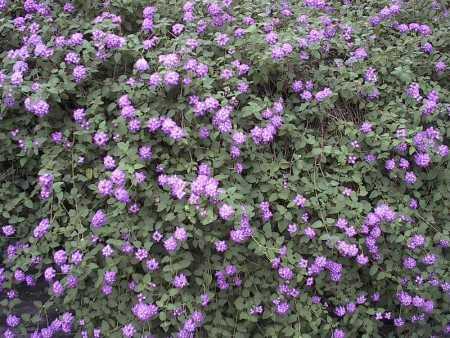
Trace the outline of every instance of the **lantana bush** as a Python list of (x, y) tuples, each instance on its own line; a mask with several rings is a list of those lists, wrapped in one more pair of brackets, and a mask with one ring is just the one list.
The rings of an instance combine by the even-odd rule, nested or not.
[(450, 171), (448, 152), (450, 129), (450, 2), (446, 0), (153, 0), (0, 0), (0, 333), (4, 338), (98, 337), (215, 337), (334, 337), (446, 337), (450, 334), (449, 273)]

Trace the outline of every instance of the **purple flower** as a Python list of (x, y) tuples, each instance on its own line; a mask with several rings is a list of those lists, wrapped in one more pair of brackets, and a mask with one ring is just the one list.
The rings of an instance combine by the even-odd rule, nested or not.
[(149, 66), (147, 62), (144, 58), (139, 58), (134, 65), (134, 68), (139, 72), (144, 72), (148, 70), (149, 68)]
[(172, 283), (175, 288), (181, 289), (187, 286), (188, 285), (188, 281), (186, 275), (185, 276), (182, 272), (181, 274), (177, 275), (173, 278)]
[(165, 73), (164, 78), (164, 83), (168, 86), (176, 86), (179, 82), (180, 77), (178, 73), (173, 71), (168, 71), (170, 72)]
[(124, 171), (118, 168), (111, 173), (111, 181), (116, 185), (121, 187), (125, 185), (126, 179), (126, 175)]
[(273, 45), (277, 43), (278, 41), (278, 36), (276, 32), (272, 31), (267, 34), (266, 34), (265, 38), (266, 42), (270, 45)]
[(181, 34), (182, 33), (184, 29), (184, 25), (180, 24), (176, 24), (172, 26), (172, 33), (177, 36)]
[[(178, 67), (180, 63), (180, 59), (178, 55), (173, 53), (172, 54), (160, 55), (158, 60), (165, 68), (172, 69)], [(196, 62), (194, 63), (197, 64), (196, 60), (192, 60)]]
[(133, 133), (137, 133), (141, 128), (141, 123), (139, 119), (135, 118), (128, 121), (128, 130)]
[(135, 257), (138, 261), (142, 261), (146, 259), (148, 256), (148, 252), (147, 250), (143, 248), (139, 248), (135, 253)]
[(114, 252), (110, 245), (109, 244), (105, 246), (102, 250), (102, 255), (106, 257), (108, 257), (112, 256)]
[(403, 260), (403, 264), (404, 268), (408, 269), (412, 269), (416, 267), (416, 260), (411, 257), (407, 257)]
[(433, 47), (431, 43), (427, 42), (423, 44), (422, 43), (421, 49), (424, 53), (429, 54), (431, 54), (433, 51)]
[(259, 207), (262, 215), (263, 221), (265, 222), (269, 221), (272, 217), (273, 215), (271, 211), (270, 210), (270, 206), (269, 202), (265, 201), (261, 202)]
[(176, 240), (182, 242), (187, 240), (188, 235), (185, 229), (181, 227), (177, 227), (173, 235)]
[(288, 231), (291, 235), (295, 234), (298, 230), (298, 225), (294, 223), (290, 224), (288, 226)]
[(343, 330), (339, 329), (335, 329), (333, 332), (331, 337), (334, 338), (345, 338), (346, 336), (345, 332)]
[(61, 297), (64, 292), (64, 288), (62, 284), (58, 281), (55, 281), (52, 285), (52, 289), (53, 293), (56, 297)]
[(147, 145), (149, 146), (144, 146), (140, 147), (138, 151), (139, 153), (139, 157), (143, 160), (150, 160), (152, 157), (152, 150), (151, 146)]
[(5, 236), (7, 237), (12, 236), (14, 235), (16, 231), (14, 227), (11, 225), (6, 225), (2, 227), (2, 231)]
[(421, 262), (426, 265), (434, 265), (437, 261), (438, 260), (437, 256), (431, 253), (427, 253), (422, 259)]
[(31, 98), (26, 98), (24, 101), (25, 109), (30, 112), (32, 112), (35, 116), (39, 117), (43, 117), (49, 113), (49, 104), (43, 100), (38, 100), (34, 101), (33, 102)]
[(178, 244), (175, 238), (171, 236), (172, 237), (170, 237), (164, 241), (164, 248), (169, 252), (173, 252), (177, 250)]
[(440, 145), (438, 148), (437, 152), (439, 156), (443, 157), (447, 157), (449, 153), (449, 149), (447, 145)]
[(21, 320), (21, 319), (13, 314), (9, 314), (6, 319), (6, 324), (7, 326), (12, 328), (16, 327), (20, 324)]
[(294, 276), (293, 272), (292, 271), (289, 267), (282, 267), (278, 269), (278, 274), (282, 279), (287, 280), (291, 280)]
[(67, 260), (67, 256), (65, 251), (63, 250), (59, 250), (55, 252), (53, 256), (55, 264), (60, 265), (65, 264)]
[(146, 261), (146, 267), (147, 267), (149, 271), (156, 271), (159, 267), (159, 263), (156, 259), (152, 258)]
[(226, 221), (231, 220), (233, 217), (235, 212), (234, 210), (231, 206), (227, 204), (223, 204), (220, 208), (219, 210), (219, 214), (222, 219)]
[(442, 73), (446, 71), (447, 67), (447, 65), (442, 61), (438, 61), (435, 65), (435, 69), (437, 73)]
[(397, 327), (401, 327), (405, 324), (404, 320), (400, 317), (396, 318), (394, 320), (394, 325)]
[(108, 155), (104, 157), (103, 161), (105, 169), (110, 170), (111, 170), (115, 169), (116, 165), (116, 163), (113, 157), (109, 155)]
[(411, 83), (408, 88), (406, 93), (407, 95), (408, 96), (416, 100), (416, 101), (420, 101), (422, 98), (420, 94), (420, 87), (418, 83)]
[[(161, 74), (157, 73), (152, 73), (149, 78), (148, 85), (151, 87), (155, 87), (159, 86), (162, 82), (162, 78)], [(172, 74), (168, 76), (168, 80), (170, 81), (174, 80), (176, 76)], [(176, 82), (178, 82), (179, 75), (178, 78), (177, 77)], [(177, 72), (176, 74), (178, 75)]]
[(363, 122), (365, 123), (362, 123), (360, 127), (360, 131), (365, 134), (367, 134), (373, 131), (373, 127), (372, 123), (368, 122)]
[(276, 307), (275, 305), (275, 310), (276, 314), (281, 315), (281, 316), (285, 315), (290, 311), (290, 307), (289, 303), (285, 302), (277, 302)]
[(219, 33), (216, 37), (215, 41), (219, 45), (217, 46), (224, 47), (229, 43), (230, 39), (227, 35), (223, 33)]
[(366, 71), (364, 75), (365, 82), (366, 81), (370, 83), (376, 83), (378, 78), (376, 69), (369, 67)]
[(105, 213), (101, 210), (97, 210), (95, 214), (93, 216), (91, 220), (91, 226), (95, 229), (96, 229), (100, 228), (106, 224), (107, 224), (107, 217)]
[(46, 281), (50, 282), (54, 279), (56, 275), (56, 270), (51, 267), (49, 267), (45, 269), (44, 273), (44, 277)]
[(357, 263), (361, 265), (365, 265), (367, 264), (369, 259), (367, 258), (369, 257), (362, 255), (364, 254), (359, 254), (361, 255), (357, 255), (356, 259)]
[(406, 172), (404, 178), (405, 183), (409, 185), (411, 185), (415, 183), (417, 179), (416, 174), (415, 176), (414, 172)]
[(112, 194), (113, 190), (113, 182), (110, 180), (100, 180), (97, 186), (98, 191), (100, 195), (104, 196), (108, 196)]
[(306, 101), (308, 102), (311, 101), (313, 96), (311, 92), (307, 90), (306, 90), (301, 93), (301, 98)]
[(228, 248), (228, 246), (226, 242), (224, 241), (217, 241), (214, 243), (216, 250), (217, 251), (221, 253), (225, 252)]
[(130, 202), (130, 199), (128, 191), (124, 188), (123, 187), (119, 187), (114, 190), (114, 197), (121, 203), (126, 204)]
[(44, 219), (40, 221), (40, 223), (35, 228), (33, 231), (33, 237), (37, 238), (35, 239), (39, 239), (43, 238), (48, 231), (50, 227), (50, 223), (48, 219)]
[(132, 324), (126, 324), (122, 329), (122, 333), (124, 337), (129, 338), (133, 337), (135, 334), (136, 330)]
[(83, 258), (83, 254), (78, 250), (74, 252), (73, 252), (71, 256), (71, 263), (75, 264), (73, 265), (78, 265), (82, 262)]
[(304, 196), (300, 195), (296, 195), (294, 199), (293, 198), (293, 203), (297, 206), (301, 208), (304, 208), (306, 204), (307, 200)]
[(316, 234), (315, 230), (313, 228), (309, 227), (308, 227), (304, 229), (304, 234), (311, 240), (315, 238)]
[(79, 65), (75, 67), (73, 71), (73, 76), (76, 83), (78, 83), (82, 81), (87, 77), (88, 73), (87, 68), (81, 65)]
[(106, 145), (108, 143), (109, 139), (108, 135), (105, 132), (99, 131), (95, 133), (93, 137), (93, 140), (96, 145), (101, 147)]
[(428, 167), (430, 165), (431, 159), (430, 155), (427, 153), (416, 153), (414, 156), (414, 160), (417, 166), (424, 168)]

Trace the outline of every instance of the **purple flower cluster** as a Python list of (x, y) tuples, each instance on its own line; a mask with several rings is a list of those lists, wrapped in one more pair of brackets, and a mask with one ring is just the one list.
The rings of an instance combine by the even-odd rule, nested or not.
[(182, 199), (186, 193), (185, 189), (188, 185), (189, 184), (179, 177), (175, 175), (168, 175), (162, 174), (158, 176), (158, 184), (164, 188), (166, 188), (170, 189), (171, 194), (174, 198), (178, 199)]
[(382, 234), (381, 224), (386, 223), (388, 224), (393, 222), (399, 217), (388, 205), (384, 204), (379, 204), (374, 210), (374, 211), (368, 214), (365, 219), (362, 227), (360, 231), (362, 235), (366, 236), (365, 240), (365, 244), (369, 252), (374, 260), (380, 259), (379, 248), (377, 244), (377, 240)]
[(347, 257), (353, 257), (357, 256), (359, 251), (357, 246), (355, 244), (351, 244), (347, 243), (344, 241), (337, 241), (337, 249), (342, 256)]
[(262, 305), (256, 305), (249, 309), (249, 311), (250, 315), (254, 316), (258, 316), (263, 314), (264, 313), (264, 309)]
[(111, 32), (105, 32), (96, 28), (92, 33), (93, 44), (96, 49), (96, 56), (98, 60), (104, 61), (108, 59), (112, 55), (115, 50), (120, 49), (124, 47), (126, 43), (126, 39), (123, 37), (115, 34)]
[(175, 276), (172, 281), (172, 284), (175, 288), (180, 289), (184, 288), (189, 285), (187, 278), (185, 274), (182, 273)]
[(182, 139), (186, 136), (186, 132), (182, 128), (177, 125), (175, 121), (168, 117), (162, 117), (158, 118), (151, 118), (147, 123), (147, 128), (150, 133), (154, 133), (161, 128), (161, 131), (175, 141), (178, 141)]
[(186, 241), (188, 236), (187, 232), (186, 231), (183, 227), (177, 227), (174, 233), (166, 239), (163, 243), (164, 247), (167, 251), (167, 252), (172, 253), (176, 251), (182, 243)]
[(240, 222), (239, 227), (234, 229), (230, 231), (230, 238), (234, 243), (241, 244), (246, 242), (250, 239), (254, 232), (250, 225), (250, 219), (246, 213), (244, 212), (241, 218)]
[(91, 220), (91, 227), (95, 229), (96, 229), (100, 228), (106, 224), (107, 224), (107, 215), (102, 211), (104, 210), (97, 210), (93, 216)]
[(348, 64), (352, 64), (357, 62), (365, 60), (368, 58), (368, 54), (366, 50), (366, 49), (362, 48), (357, 48), (355, 51), (351, 52), (351, 56), (350, 57), (347, 61)]
[[(53, 320), (48, 327), (46, 327), (32, 333), (30, 337), (34, 338), (47, 337), (51, 337), (55, 335), (62, 334), (68, 334), (73, 333), (73, 328), (75, 317), (72, 313), (68, 312), (64, 312), (60, 317)], [(15, 336), (10, 336), (13, 337)]]
[(293, 202), (296, 206), (300, 208), (304, 208), (308, 200), (303, 196), (301, 195), (296, 195), (294, 199), (293, 198)]
[(40, 187), (40, 197), (44, 200), (48, 200), (50, 197), (53, 191), (53, 182), (54, 178), (52, 174), (44, 174), (38, 177), (38, 183)]
[(1, 229), (4, 236), (8, 237), (12, 236), (16, 233), (16, 229), (11, 225), (6, 225), (1, 228)]
[(282, 114), (284, 110), (284, 104), (281, 98), (274, 103), (272, 107), (267, 109), (263, 111), (261, 115), (264, 119), (269, 120), (269, 122), (266, 126), (262, 128), (258, 126), (254, 127), (250, 132), (253, 140), (255, 144), (267, 144), (273, 142), (274, 138), (277, 133), (278, 129), (282, 126), (283, 122)]
[(422, 235), (414, 235), (408, 240), (407, 245), (410, 249), (414, 250), (421, 247), (425, 244), (425, 237)]
[(297, 80), (292, 83), (291, 88), (303, 101), (308, 102), (312, 101), (315, 97), (316, 102), (321, 102), (325, 100), (330, 97), (333, 93), (330, 88), (326, 88), (313, 94), (312, 91), (314, 87), (314, 83), (312, 81), (308, 81), (304, 82), (300, 80)]
[(388, 20), (394, 17), (400, 13), (401, 9), (401, 2), (393, 2), (391, 5), (383, 7), (377, 14), (369, 19), (370, 24), (375, 27), (379, 25), (383, 22)]
[[(413, 138), (413, 143), (419, 154), (428, 154), (428, 158), (431, 158), (431, 155), (435, 153), (441, 157), (448, 157), (448, 146), (441, 143), (442, 141), (442, 137), (439, 130), (429, 126), (426, 130), (417, 132)], [(422, 163), (420, 156), (418, 158), (420, 163)]]
[(226, 290), (233, 286), (240, 287), (242, 283), (242, 281), (239, 276), (239, 272), (235, 265), (227, 265), (224, 269), (215, 273), (216, 283), (217, 287), (221, 290)]
[(213, 97), (208, 97), (203, 101), (197, 96), (190, 96), (189, 99), (189, 104), (192, 106), (195, 116), (200, 117), (204, 116), (207, 113), (212, 113), (216, 111), (220, 108), (220, 104), (218, 100)]
[(413, 32), (417, 33), (424, 37), (429, 36), (433, 33), (431, 27), (425, 24), (414, 23), (406, 24), (399, 24), (397, 23), (393, 25), (393, 28), (403, 34)]
[(441, 60), (437, 62), (436, 61), (435, 67), (435, 71), (440, 75), (442, 75), (448, 68), (447, 64), (443, 61)]
[(323, 101), (329, 97), (333, 94), (331, 90), (328, 88), (326, 88), (320, 91), (315, 94), (315, 97), (318, 102), (322, 102)]
[(262, 201), (259, 206), (261, 214), (261, 216), (264, 222), (268, 222), (272, 217), (273, 215), (270, 209), (270, 205), (268, 201)]
[(290, 312), (291, 308), (290, 304), (289, 303), (278, 298), (276, 300), (275, 298), (272, 302), (275, 308), (274, 309), (275, 313), (280, 316), (284, 316), (288, 314)]
[[(211, 176), (211, 169), (208, 165), (204, 164), (200, 164), (198, 172), (198, 176), (192, 181), (191, 186), (191, 192), (189, 200), (189, 204), (198, 205), (202, 196), (213, 201), (219, 197), (220, 193), (219, 185), (219, 181), (212, 177)], [(227, 209), (225, 206), (224, 211)]]
[(147, 321), (151, 320), (157, 316), (159, 312), (159, 311), (158, 307), (154, 304), (149, 304), (142, 302), (138, 302), (140, 303), (135, 304), (132, 309), (132, 313), (141, 321)]
[[(131, 200), (128, 191), (124, 188), (126, 181), (126, 175), (121, 169), (117, 168), (110, 173), (110, 179), (103, 179), (99, 181), (97, 185), (97, 189), (100, 195), (104, 197), (110, 196), (114, 196), (119, 203), (128, 204)], [(103, 215), (101, 211), (97, 216), (97, 220), (94, 220), (95, 214), (91, 224), (95, 227), (94, 223), (99, 225), (96, 227), (101, 227), (106, 220), (103, 219)]]
[(314, 277), (318, 275), (326, 269), (330, 274), (330, 279), (335, 282), (339, 282), (341, 278), (342, 269), (342, 265), (333, 261), (322, 256), (317, 256), (314, 260), (308, 267), (308, 261), (305, 259), (301, 259), (298, 263), (298, 267), (302, 269), (306, 269), (308, 277), (306, 280), (306, 286), (312, 287), (314, 281)]
[(34, 238), (38, 239), (42, 239), (46, 234), (50, 228), (50, 221), (46, 218), (40, 221), (38, 225), (34, 228), (33, 233)]
[(234, 215), (235, 212), (233, 208), (229, 205), (224, 203), (219, 209), (219, 214), (222, 219), (226, 221), (228, 221), (232, 219)]
[(439, 103), (439, 96), (437, 92), (435, 91), (430, 91), (427, 96), (426, 99), (423, 100), (423, 104), (421, 112), (423, 116), (428, 116), (434, 113)]
[(193, 337), (196, 330), (202, 326), (205, 318), (205, 314), (199, 311), (194, 311), (191, 315), (183, 324), (183, 325), (180, 331), (178, 332), (177, 337), (184, 338), (188, 338)]
[(304, 0), (303, 3), (306, 7), (310, 7), (311, 8), (320, 10), (324, 10), (330, 7), (330, 4), (325, 0)]
[(27, 110), (27, 111), (32, 113), (36, 116), (41, 118), (42, 117), (46, 116), (49, 112), (50, 108), (49, 104), (45, 101), (41, 99), (36, 100), (29, 97), (24, 100), (25, 109)]
[(230, 106), (226, 106), (219, 109), (214, 113), (212, 121), (212, 125), (221, 133), (226, 134), (232, 131), (232, 126), (231, 115), (234, 109)]
[(428, 300), (419, 296), (413, 296), (408, 293), (404, 291), (401, 291), (396, 294), (396, 298), (399, 303), (404, 307), (413, 307), (419, 310), (421, 310), (428, 314), (432, 313), (434, 309), (434, 303), (432, 300)]

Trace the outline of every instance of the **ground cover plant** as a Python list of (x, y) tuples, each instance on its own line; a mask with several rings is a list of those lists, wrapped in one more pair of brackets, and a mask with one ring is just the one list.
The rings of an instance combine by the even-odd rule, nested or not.
[(443, 337), (450, 334), (449, 269), (450, 174), (448, 157), (450, 103), (449, 82), (450, 19), (448, 1), (320, 0), (280, 1), (81, 0), (77, 1), (0, 0), (0, 333), (4, 337), (293, 337)]

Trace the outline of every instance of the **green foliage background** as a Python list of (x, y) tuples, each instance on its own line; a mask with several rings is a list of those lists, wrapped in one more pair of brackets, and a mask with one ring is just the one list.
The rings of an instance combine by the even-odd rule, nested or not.
[[(138, 329), (161, 337), (177, 331), (181, 323), (168, 313), (183, 304), (190, 312), (199, 308), (198, 295), (208, 291), (213, 300), (206, 310), (206, 322), (197, 337), (327, 337), (335, 327), (342, 327), (350, 337), (427, 337), (441, 331), (449, 319), (448, 295), (430, 287), (409, 290), (436, 301), (435, 312), (426, 322), (398, 329), (374, 320), (374, 313), (386, 310), (398, 314), (401, 310), (395, 298), (402, 277), (433, 274), (448, 281), (448, 253), (441, 251), (438, 265), (408, 272), (399, 268), (407, 252), (406, 241), (414, 233), (423, 233), (430, 239), (425, 250), (433, 250), (432, 241), (449, 238), (450, 174), (448, 158), (433, 158), (432, 168), (416, 171), (418, 183), (408, 188), (396, 174), (384, 171), (384, 161), (392, 156), (396, 144), (395, 130), (406, 127), (410, 145), (413, 135), (431, 125), (439, 130), (446, 144), (450, 135), (449, 116), (445, 104), (449, 104), (449, 72), (437, 77), (433, 66), (440, 58), (449, 63), (450, 21), (432, 9), (431, 0), (406, 1), (397, 20), (401, 22), (421, 22), (432, 26), (433, 34), (427, 39), (437, 51), (427, 56), (418, 47), (426, 39), (415, 34), (400, 35), (386, 22), (373, 29), (367, 20), (389, 2), (383, 1), (354, 1), (350, 7), (332, 0), (336, 11), (328, 16), (353, 26), (354, 47), (347, 46), (339, 35), (331, 39), (328, 54), (319, 45), (310, 47), (310, 61), (300, 61), (296, 52), (282, 61), (275, 62), (260, 30), (266, 17), (267, 1), (236, 1), (232, 11), (238, 21), (250, 14), (258, 24), (247, 28), (245, 38), (232, 41), (235, 52), (232, 56), (216, 46), (212, 28), (200, 38), (201, 45), (193, 56), (211, 68), (208, 77), (194, 80), (191, 87), (153, 90), (144, 84), (132, 88), (124, 82), (133, 74), (133, 63), (144, 56), (154, 70), (158, 70), (158, 55), (180, 51), (187, 38), (195, 37), (195, 28), (187, 24), (185, 33), (175, 40), (168, 32), (173, 23), (180, 22), (182, 1), (156, 1), (155, 30), (161, 40), (156, 50), (143, 50), (142, 10), (148, 1), (112, 0), (109, 11), (122, 16), (123, 23), (116, 33), (125, 36), (128, 43), (105, 62), (98, 61), (90, 39), (76, 49), (89, 71), (89, 79), (76, 86), (64, 61), (65, 51), (57, 50), (51, 59), (34, 59), (24, 83), (15, 94), (19, 100), (29, 95), (31, 82), (38, 81), (43, 85), (42, 96), (51, 105), (51, 114), (40, 120), (20, 107), (8, 110), (2, 105), (0, 127), (0, 223), (17, 226), (15, 239), (31, 244), (12, 263), (0, 255), (0, 263), (11, 271), (19, 267), (38, 278), (51, 263), (54, 251), (63, 248), (69, 253), (79, 248), (85, 255), (83, 263), (72, 271), (79, 277), (79, 288), (68, 290), (62, 298), (47, 297), (44, 301), (35, 303), (41, 315), (57, 310), (73, 311), (79, 319), (85, 319), (88, 330), (101, 326), (104, 337), (119, 337), (122, 325), (134, 321), (130, 308), (136, 299), (126, 285), (133, 279), (141, 292), (162, 309), (158, 318)], [(162, 163), (168, 173), (193, 181), (199, 162), (209, 163), (225, 192), (223, 200), (237, 209), (246, 204), (255, 233), (248, 243), (232, 246), (222, 257), (214, 249), (214, 241), (226, 239), (234, 223), (218, 220), (217, 207), (204, 203), (208, 217), (200, 217), (195, 207), (174, 199), (156, 184), (155, 166)], [(262, 121), (261, 112), (281, 96), (285, 99), (284, 123), (273, 144), (261, 146), (248, 141), (240, 156), (246, 167), (243, 175), (236, 174), (229, 153), (231, 138), (214, 131), (206, 142), (197, 138), (199, 127), (210, 124), (209, 117), (196, 118), (187, 101), (191, 92), (203, 98), (213, 96), (224, 106), (235, 96), (240, 103), (232, 116), (234, 128), (247, 131)], [(396, 222), (383, 229), (384, 234), (379, 243), (383, 260), (362, 268), (348, 258), (340, 258), (333, 244), (342, 236), (333, 225), (338, 217), (344, 217), (357, 227), (374, 207), (384, 201), (396, 211), (413, 218), (415, 223)], [(340, 284), (331, 283), (326, 275), (316, 277), (314, 291), (303, 287), (307, 272), (296, 270), (295, 284), (301, 288), (301, 296), (292, 302), (292, 312), (286, 317), (277, 317), (270, 309), (280, 279), (270, 263), (283, 244), (289, 249), (283, 263), (295, 269), (298, 259), (321, 255), (335, 259), (345, 266)], [(113, 155), (130, 178), (136, 170), (145, 170), (150, 177), (145, 186), (129, 186), (131, 195), (143, 206), (139, 214), (133, 216), (117, 201), (98, 197), (96, 183), (107, 176), (101, 160), (105, 154)], [(116, 105), (117, 98), (128, 92), (142, 122), (160, 114), (170, 116), (187, 131), (188, 138), (176, 143), (161, 135), (153, 136), (144, 131), (130, 135)], [(98, 1), (76, 1), (77, 15), (59, 13), (51, 23), (39, 18), (44, 41), (50, 41), (55, 34), (68, 36), (78, 30), (89, 36), (93, 28), (92, 19), (102, 11)], [(117, 254), (106, 260), (99, 251), (108, 243), (119, 253), (123, 233), (128, 233), (134, 246), (144, 248), (161, 260), (161, 273), (147, 273), (132, 257)], [(20, 47), (20, 33), (13, 29), (11, 20), (20, 10), (20, 3), (12, 1), (0, 18), (2, 69), (11, 69), (14, 62), (5, 57), (8, 50)], [(311, 226), (318, 231), (318, 238), (310, 242), (303, 236), (288, 237), (287, 224), (299, 221), (302, 213), (291, 201), (297, 193), (308, 197), (307, 211), (311, 214)], [(404, 95), (409, 83), (418, 82), (425, 94), (434, 88), (442, 98), (437, 112), (428, 118), (421, 117), (419, 105)], [(235, 89), (237, 78), (224, 83), (219, 77), (220, 71), (236, 58), (252, 65), (248, 77), (251, 94), (239, 94)], [(334, 94), (322, 103), (304, 103), (289, 88), (295, 79), (313, 80), (318, 88), (330, 87)], [(190, 239), (172, 256), (151, 240), (153, 231), (172, 232), (177, 225), (185, 226)], [(338, 320), (329, 310), (334, 306), (353, 300), (362, 292), (381, 292), (380, 303), (362, 305), (354, 315)], [(226, 292), (216, 290), (214, 273), (230, 263), (238, 266), (244, 285)], [(370, 66), (378, 69), (380, 98), (372, 102), (359, 95), (373, 88), (362, 80), (364, 71)], [(108, 213), (109, 224), (96, 232), (101, 239), (99, 246), (91, 242), (90, 218), (99, 207)], [(54, 193), (49, 201), (40, 201), (37, 175), (50, 172), (55, 176)], [(278, 32), (281, 41), (295, 43), (304, 32), (292, 19), (283, 22)], [(121, 140), (100, 149), (91, 143), (95, 129), (120, 134)], [(119, 279), (110, 298), (100, 294), (104, 270), (117, 270)], [(71, 112), (75, 107), (85, 107), (92, 127), (86, 131), (73, 124)], [(51, 232), (40, 242), (32, 238), (31, 231), (42, 218), (51, 219)], [(351, 66), (339, 67), (356, 47), (365, 47), (370, 57)], [(295, 15), (309, 14), (311, 25), (319, 27), (320, 12), (305, 8), (300, 1), (292, 6)], [(178, 271), (189, 275), (190, 286), (180, 292), (169, 283)], [(265, 200), (270, 201), (274, 217), (266, 224), (259, 217), (258, 204)], [(368, 153), (376, 154), (379, 160), (373, 165), (360, 160), (353, 166), (347, 164), (347, 155), (354, 154), (361, 158)], [(49, 134), (60, 129), (73, 146), (68, 149), (52, 143)], [(21, 300), (7, 301), (0, 292), (0, 315), (16, 311)], [(152, 144), (153, 160), (144, 164), (137, 156), (138, 146)], [(28, 149), (21, 152), (9, 132), (19, 127)], [(23, 315), (22, 332), (41, 321), (41, 317)], [(263, 317), (249, 316), (249, 308), (260, 303), (267, 304)], [(363, 120), (374, 124), (374, 132), (365, 136), (358, 131)], [(314, 293), (328, 300), (330, 309), (310, 303)], [(29, 267), (32, 256), (44, 257), (38, 269)], [(407, 208), (411, 196), (419, 200), (419, 210)], [(0, 238), (2, 253), (13, 239)], [(349, 199), (341, 193), (346, 186), (355, 191)], [(355, 152), (349, 143), (356, 139), (362, 147)], [(356, 238), (355, 243), (363, 249), (364, 238)], [(3, 287), (14, 288), (10, 277)], [(154, 291), (147, 284), (154, 282), (159, 286)], [(85, 164), (77, 163), (82, 155)]]

